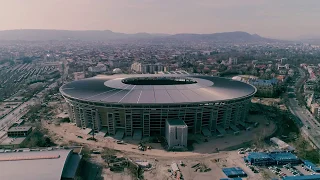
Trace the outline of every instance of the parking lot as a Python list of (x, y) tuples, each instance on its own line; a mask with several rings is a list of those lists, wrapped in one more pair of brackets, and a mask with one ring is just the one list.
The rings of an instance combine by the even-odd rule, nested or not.
[(307, 168), (302, 164), (293, 166), (289, 164), (285, 164), (287, 165), (271, 166), (269, 166), (266, 170), (270, 172), (267, 174), (271, 174), (272, 178), (280, 178), (288, 176), (302, 176), (309, 175), (313, 175), (317, 174), (313, 172)]

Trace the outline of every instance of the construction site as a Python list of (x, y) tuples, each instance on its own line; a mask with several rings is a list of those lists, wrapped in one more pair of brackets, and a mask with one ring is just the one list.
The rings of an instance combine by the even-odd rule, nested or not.
[[(41, 121), (42, 127), (48, 130), (48, 134), (56, 144), (63, 146), (67, 144), (81, 145), (90, 150), (90, 161), (102, 167), (102, 178), (111, 180), (134, 179), (199, 179), (203, 180), (236, 178), (257, 180), (262, 179), (274, 178), (279, 176), (266, 169), (253, 165), (248, 164), (244, 159), (252, 152), (263, 153), (265, 148), (251, 146), (257, 141), (265, 138), (275, 133), (277, 129), (276, 123), (269, 118), (266, 114), (249, 114), (247, 118), (246, 123), (251, 127), (247, 130), (241, 130), (238, 134), (234, 134), (233, 130), (226, 131), (225, 135), (221, 137), (217, 136), (206, 136), (202, 134), (188, 134), (188, 149), (181, 151), (168, 151), (163, 144), (167, 138), (163, 136), (145, 137), (139, 140), (131, 137), (117, 138), (117, 136), (110, 136), (103, 131), (95, 132), (88, 128), (83, 129), (76, 126), (76, 124), (60, 121), (67, 118), (67, 114), (62, 109), (53, 113), (52, 120), (47, 119)], [(268, 138), (270, 142), (268, 150), (290, 151), (295, 150), (293, 146), (286, 143), (279, 138)], [(271, 158), (283, 158), (282, 156), (276, 157)], [(52, 107), (52, 111), (58, 109)], [(57, 106), (57, 104), (52, 104), (52, 106)]]
[[(51, 123), (47, 121), (42, 121), (43, 126), (56, 143), (61, 145), (68, 144), (74, 144), (86, 146), (91, 150), (91, 160), (96, 163), (101, 165), (103, 168), (102, 174), (105, 179), (132, 179), (132, 176), (141, 176), (146, 179), (220, 179), (229, 177), (223, 171), (224, 168), (233, 167), (238, 167), (244, 170), (247, 174), (246, 179), (263, 179), (261, 175), (254, 173), (250, 168), (245, 165), (243, 158), (244, 154), (239, 154), (238, 151), (230, 151), (253, 141), (257, 138), (256, 134), (261, 134), (265, 136), (272, 134), (276, 130), (276, 126), (272, 122), (266, 126), (266, 118), (262, 115), (248, 115), (248, 121), (252, 122), (252, 128), (248, 131), (242, 131), (236, 136), (231, 132), (223, 137), (206, 137), (202, 135), (192, 135), (188, 137), (192, 142), (192, 146), (193, 150), (181, 151), (167, 151), (163, 146), (161, 142), (165, 138), (145, 138), (139, 141), (128, 138), (118, 140), (101, 132), (92, 134), (90, 129), (81, 129), (70, 123)], [(112, 149), (114, 153), (103, 153), (107, 149)], [(258, 125), (254, 127), (255, 121)], [(57, 114), (60, 118), (61, 113)], [(94, 141), (92, 138), (94, 134)]]

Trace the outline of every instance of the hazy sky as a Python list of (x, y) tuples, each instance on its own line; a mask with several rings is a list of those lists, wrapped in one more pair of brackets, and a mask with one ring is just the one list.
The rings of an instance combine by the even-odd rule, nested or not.
[(118, 32), (133, 33), (139, 32), (162, 33), (210, 33), (232, 31), (245, 31), (251, 33), (256, 33), (263, 36), (281, 38), (294, 38), (303, 35), (320, 35), (320, 0), (0, 0), (0, 30), (15, 29), (53, 29), (76, 30), (110, 30)]

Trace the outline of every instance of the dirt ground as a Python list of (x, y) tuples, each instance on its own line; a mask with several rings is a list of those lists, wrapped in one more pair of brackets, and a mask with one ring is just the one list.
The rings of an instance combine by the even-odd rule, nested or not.
[[(154, 162), (156, 168), (152, 171), (145, 171), (144, 175), (145, 179), (151, 180), (156, 179), (162, 180), (163, 179), (169, 179), (173, 178), (169, 176), (172, 174), (168, 172), (168, 169), (171, 169), (170, 166), (172, 162), (177, 162), (175, 163), (179, 164), (181, 160), (185, 165), (185, 166), (178, 165), (181, 172), (185, 180), (210, 180), (214, 179), (214, 180), (228, 177), (223, 173), (222, 168), (227, 167), (239, 167), (243, 169), (249, 176), (245, 179), (256, 180), (263, 179), (260, 174), (254, 174), (249, 168), (245, 166), (243, 159), (243, 155), (239, 155), (236, 151), (230, 151), (228, 152), (222, 152), (210, 155), (206, 157), (202, 158), (173, 158), (169, 160), (161, 160)], [(195, 168), (191, 168), (194, 164), (201, 163), (205, 165), (206, 167), (211, 168), (211, 171), (205, 172), (195, 172)]]
[(261, 98), (256, 97), (252, 98), (251, 102), (255, 103), (259, 103), (269, 106), (274, 105), (280, 103), (280, 98)]
[[(92, 136), (85, 134), (83, 130), (70, 123), (64, 123), (60, 125), (53, 124), (46, 121), (42, 121), (43, 127), (48, 129), (50, 135), (57, 144), (64, 145), (72, 143), (75, 143), (89, 146), (91, 149), (100, 150), (104, 148), (111, 148), (119, 151), (118, 155), (124, 156), (136, 161), (147, 161), (152, 164), (151, 170), (144, 172), (144, 178), (148, 180), (160, 180), (175, 179), (168, 171), (172, 162), (176, 162), (178, 165), (181, 160), (186, 165), (185, 167), (179, 166), (181, 172), (185, 180), (204, 180), (226, 178), (221, 168), (226, 167), (241, 167), (248, 175), (247, 179), (258, 180), (263, 178), (260, 174), (254, 174), (250, 169), (245, 166), (243, 159), (243, 155), (239, 155), (236, 151), (221, 151), (224, 149), (240, 145), (253, 140), (258, 136), (266, 136), (271, 134), (275, 131), (276, 127), (272, 122), (269, 126), (264, 125), (267, 121), (263, 115), (250, 115), (247, 120), (254, 122), (259, 122), (259, 126), (249, 131), (243, 131), (238, 135), (236, 136), (231, 133), (222, 138), (213, 137), (207, 138), (209, 142), (203, 142), (205, 137), (199, 135), (191, 137), (199, 142), (194, 144), (194, 151), (182, 152), (168, 152), (163, 149), (159, 143), (147, 143), (144, 145), (151, 145), (154, 149), (145, 151), (139, 151), (137, 148), (138, 141), (135, 141), (130, 138), (125, 138), (124, 140), (126, 144), (122, 145), (115, 142), (116, 140), (111, 137), (103, 137), (95, 136), (98, 141), (97, 142), (85, 140)], [(127, 180), (132, 179), (130, 173), (126, 171), (119, 173), (112, 172), (107, 168), (103, 168), (102, 174), (105, 180)], [(212, 170), (208, 172), (196, 172), (190, 167), (198, 163), (203, 163)], [(97, 163), (105, 167), (104, 162), (100, 155), (93, 155), (92, 160)], [(215, 152), (217, 148), (221, 149), (219, 153)], [(219, 162), (215, 161), (219, 158)]]
[[(265, 125), (266, 120), (263, 115), (253, 115), (248, 117), (249, 121), (258, 122), (261, 124), (257, 127), (249, 131), (241, 131), (239, 135), (233, 135), (233, 133), (228, 134), (222, 138), (213, 137), (209, 138), (206, 138), (200, 135), (192, 137), (198, 140), (194, 145), (194, 149), (191, 153), (190, 151), (184, 152), (170, 152), (166, 151), (161, 147), (160, 143), (146, 143), (145, 145), (149, 145), (153, 147), (153, 150), (143, 151), (138, 151), (137, 144), (141, 141), (135, 141), (130, 138), (125, 138), (124, 140), (126, 144), (117, 144), (115, 139), (112, 137), (102, 137), (96, 136), (97, 142), (85, 140), (92, 136), (87, 134), (73, 124), (67, 123), (60, 124), (62, 125), (49, 124), (45, 121), (43, 121), (43, 126), (48, 129), (50, 134), (53, 138), (56, 143), (61, 144), (67, 144), (70, 142), (75, 142), (81, 144), (88, 145), (93, 148), (105, 147), (115, 149), (121, 151), (131, 152), (141, 154), (147, 155), (151, 155), (157, 157), (181, 157), (196, 156), (213, 153), (215, 152), (217, 147), (221, 150), (242, 144), (254, 140), (258, 136), (266, 136), (272, 134), (276, 129), (274, 124), (272, 123), (268, 126)], [(208, 139), (208, 142), (204, 142), (204, 139)], [(79, 136), (84, 137), (79, 139)]]
[(258, 103), (268, 106), (276, 106), (280, 108), (282, 110), (287, 110), (287, 108), (285, 104), (284, 105), (280, 98), (261, 98), (255, 97), (250, 100), (254, 103)]
[[(164, 157), (154, 158), (154, 157), (145, 155), (128, 153), (122, 153), (121, 156), (125, 156), (129, 158), (134, 161), (145, 161), (149, 162), (153, 166), (149, 170), (145, 170), (143, 175), (145, 180), (171, 180), (175, 179), (171, 172), (168, 171), (172, 163), (177, 163), (179, 168), (182, 175), (185, 180), (217, 180), (223, 178), (227, 178), (227, 176), (223, 173), (222, 168), (229, 167), (240, 167), (247, 173), (248, 177), (242, 179), (247, 180), (262, 180), (263, 178), (261, 174), (256, 174), (251, 171), (244, 163), (243, 158), (244, 155), (239, 155), (237, 151), (230, 151), (226, 152), (215, 153), (201, 157)], [(131, 175), (127, 170), (123, 172), (119, 173), (115, 173), (106, 168), (104, 168), (102, 173), (105, 180), (131, 180)], [(199, 163), (204, 164), (206, 167), (212, 169), (207, 172), (195, 172), (196, 169), (191, 167)], [(96, 163), (104, 163), (100, 155), (93, 155), (93, 158)], [(179, 165), (181, 161), (185, 165), (183, 166)]]

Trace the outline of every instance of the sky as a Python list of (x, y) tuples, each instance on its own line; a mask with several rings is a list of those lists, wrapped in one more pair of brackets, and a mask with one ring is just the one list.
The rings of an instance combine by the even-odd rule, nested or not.
[(111, 30), (116, 32), (131, 33), (145, 32), (152, 33), (166, 33), (170, 34), (183, 33), (209, 33), (239, 31), (243, 31), (251, 33), (255, 33), (265, 37), (288, 39), (294, 39), (303, 36), (313, 36), (320, 37), (320, 0), (0, 0), (0, 30), (21, 29), (50, 29), (73, 30)]

